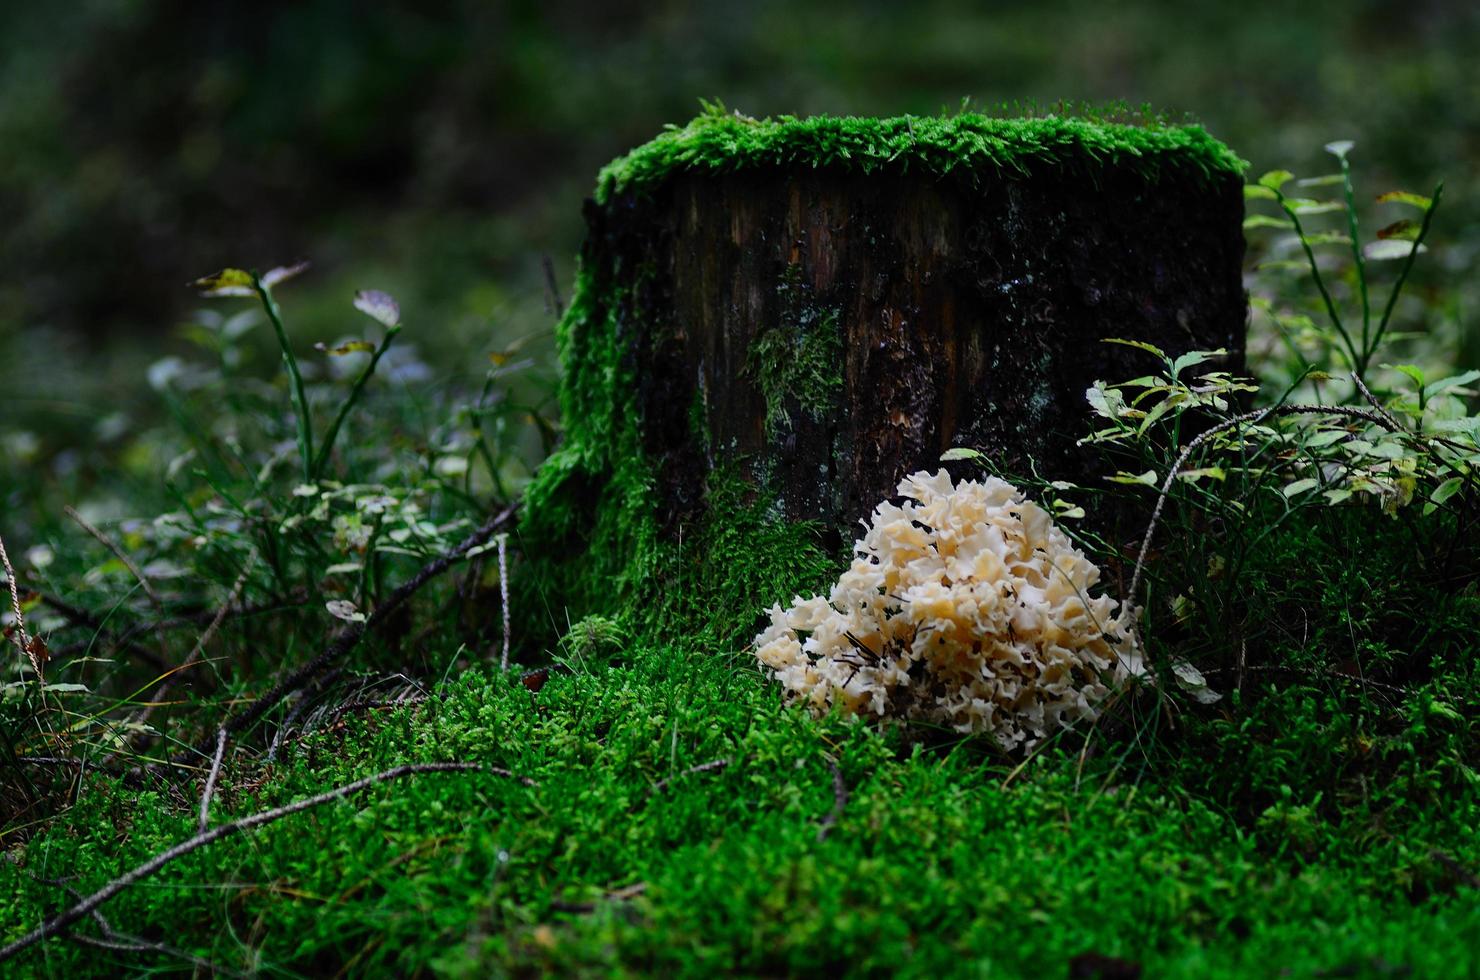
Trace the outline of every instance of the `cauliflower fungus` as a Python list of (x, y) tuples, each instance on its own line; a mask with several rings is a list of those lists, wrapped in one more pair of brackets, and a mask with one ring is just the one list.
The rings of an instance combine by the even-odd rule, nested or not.
[(956, 486), (945, 471), (912, 473), (898, 487), (905, 504), (880, 503), (850, 565), (826, 598), (794, 599), (790, 608), (772, 607), (770, 626), (755, 639), (755, 654), (785, 688), (789, 700), (803, 702), (819, 715), (837, 707), (848, 714), (921, 720), (948, 725), (961, 732), (989, 732), (1006, 748), (1031, 748), (1059, 728), (1095, 717), (1111, 685), (1142, 672), (1140, 652), (1129, 611), (1107, 596), (1089, 596), (1101, 573), (1039, 507), (1002, 479), (966, 480)]

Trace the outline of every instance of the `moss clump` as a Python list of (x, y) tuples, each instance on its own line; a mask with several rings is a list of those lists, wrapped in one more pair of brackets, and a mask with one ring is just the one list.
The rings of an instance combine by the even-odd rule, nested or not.
[(1153, 118), (1137, 125), (1093, 116), (1048, 115), (1032, 118), (1004, 118), (965, 112), (954, 116), (871, 118), (819, 116), (754, 119), (712, 108), (682, 127), (674, 127), (606, 166), (598, 176), (595, 198), (599, 205), (622, 193), (646, 190), (679, 173), (717, 173), (760, 168), (835, 168), (864, 173), (890, 168), (942, 175), (964, 170), (977, 174), (1024, 175), (1043, 167), (1069, 167), (1089, 171), (1109, 167), (1128, 168), (1154, 179), (1166, 170), (1189, 171), (1209, 177), (1223, 172), (1242, 176), (1247, 163), (1198, 125), (1174, 125)]
[(746, 369), (765, 398), (767, 436), (774, 437), (790, 426), (789, 401), (816, 420), (820, 420), (844, 385), (841, 370), (843, 349), (835, 310), (823, 310), (808, 300), (798, 267), (790, 266), (778, 289), (784, 299), (786, 314), (781, 323), (760, 332), (749, 347)]

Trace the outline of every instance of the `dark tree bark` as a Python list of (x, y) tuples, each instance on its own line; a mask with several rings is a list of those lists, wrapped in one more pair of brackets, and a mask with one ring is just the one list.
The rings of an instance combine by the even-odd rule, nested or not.
[(619, 313), (645, 448), (657, 468), (662, 513), (667, 520), (699, 509), (704, 473), (728, 461), (777, 499), (785, 515), (847, 531), (912, 470), (936, 466), (942, 451), (957, 445), (983, 449), (1009, 470), (1077, 481), (1098, 481), (1096, 456), (1074, 444), (1092, 428), (1084, 393), (1095, 379), (1122, 380), (1157, 370), (1146, 353), (1100, 341), (1109, 336), (1145, 340), (1171, 353), (1224, 347), (1232, 353), (1222, 367), (1241, 368), (1247, 305), (1241, 281), (1243, 199), (1237, 176), (1166, 172), (1157, 178), (1105, 168), (1090, 177), (1050, 168), (1023, 178), (763, 171), (676, 177), (641, 195), (618, 195), (603, 206), (588, 205), (589, 234), (583, 259), (600, 295), (626, 295)]

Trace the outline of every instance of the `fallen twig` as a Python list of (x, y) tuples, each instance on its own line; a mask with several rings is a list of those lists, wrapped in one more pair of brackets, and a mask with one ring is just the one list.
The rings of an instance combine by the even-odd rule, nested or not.
[(1347, 406), (1303, 405), (1280, 405), (1239, 415), (1217, 424), (1190, 440), (1176, 459), (1159, 490), (1156, 502), (1139, 550), (1130, 587), (1125, 598), (1126, 602), (1135, 603), (1153, 536), (1173, 484), (1187, 461), (1195, 450), (1217, 435), (1245, 424), (1259, 424), (1269, 417), (1320, 414), (1339, 415), (1368, 421), (1390, 431), (1403, 431), (1383, 412)]
[[(118, 894), (179, 858), (233, 834), (255, 828), (350, 795), (370, 786), (416, 774), (454, 772), (486, 772), (504, 777), (519, 778), (506, 770), (473, 763), (440, 763), (408, 764), (378, 773), (328, 791), (203, 831), (158, 854), (117, 878), (19, 939), (0, 949), (0, 962), (4, 962), (29, 947), (63, 932)], [(528, 785), (531, 781), (520, 779)]]
[(666, 790), (671, 783), (682, 777), (698, 773), (718, 770), (726, 768), (732, 763), (731, 759), (726, 757), (717, 759), (691, 767), (679, 773), (653, 784), (649, 791), (650, 796)]
[(217, 745), (211, 768), (202, 792), (199, 812), (198, 829), (203, 832), (207, 829), (209, 822), (209, 808), (223, 761), (228, 735), (224, 728), (218, 731)]
[(501, 670), (508, 671), (512, 631), (510, 617), (510, 592), (508, 582), (507, 549), (507, 533), (498, 535), (497, 541), (501, 599), (502, 603), (503, 633), (503, 643), (501, 661)]
[(834, 760), (829, 759), (828, 764), (833, 777), (834, 805), (819, 827), (816, 838), (818, 843), (822, 843), (839, 820), (845, 808), (849, 798), (849, 791), (840, 769)]

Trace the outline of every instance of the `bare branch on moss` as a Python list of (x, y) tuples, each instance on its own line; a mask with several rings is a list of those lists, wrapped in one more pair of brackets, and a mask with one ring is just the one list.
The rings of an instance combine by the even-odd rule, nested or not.
[(675, 781), (686, 776), (706, 772), (721, 770), (732, 764), (732, 759), (724, 757), (691, 767), (673, 776), (661, 780), (650, 788), (649, 795), (655, 795), (665, 790)]
[(213, 760), (201, 797), (198, 822), (198, 830), (204, 832), (209, 824), (209, 809), (224, 758), (224, 753), (228, 738), (228, 732), (223, 728), (218, 731), (216, 751)]
[(834, 795), (834, 804), (832, 809), (819, 826), (816, 839), (818, 843), (822, 843), (840, 819), (849, 799), (849, 791), (839, 767), (834, 760), (829, 759), (828, 764), (832, 774)]
[(500, 534), (497, 539), (498, 549), (498, 558), (503, 624), (503, 643), (501, 661), (501, 670), (508, 671), (512, 631), (510, 615), (510, 592), (508, 582), (507, 549), (507, 534)]
[(349, 796), (371, 786), (417, 774), (463, 772), (484, 772), (508, 778), (519, 778), (528, 786), (532, 782), (500, 768), (462, 762), (446, 762), (404, 765), (372, 775), (334, 789), (203, 831), (158, 854), (122, 875), (31, 932), (0, 949), (0, 962), (4, 962), (32, 945), (60, 934), (126, 889), (150, 876), (175, 860), (226, 837), (271, 823), (291, 815)]
[[(367, 631), (380, 627), (387, 619), (428, 582), (451, 567), (473, 548), (486, 542), (512, 519), (518, 510), (518, 504), (512, 504), (493, 516), (456, 546), (421, 568), (415, 575), (392, 592), (371, 613), (364, 622), (353, 623), (336, 635), (325, 650), (312, 660), (283, 678), (276, 685), (244, 711), (227, 719), (222, 726), (229, 734), (237, 734), (259, 720), (288, 696), (316, 678), (330, 666), (354, 649)], [(209, 753), (210, 746), (196, 748), (201, 757)]]

